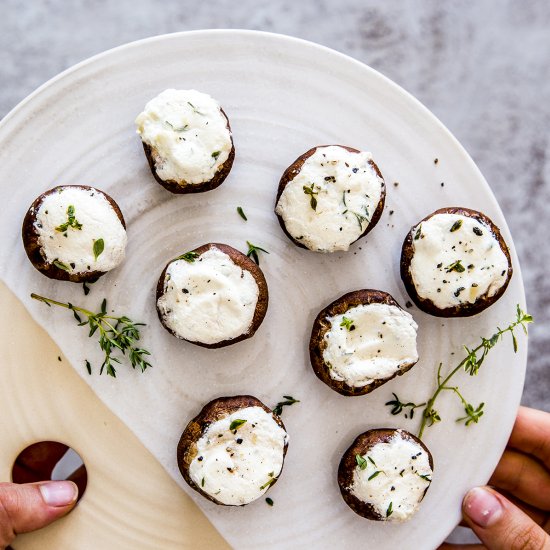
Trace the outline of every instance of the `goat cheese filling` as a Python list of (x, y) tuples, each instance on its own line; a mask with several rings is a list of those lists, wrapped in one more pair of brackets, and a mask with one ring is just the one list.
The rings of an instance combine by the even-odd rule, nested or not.
[(413, 256), (410, 264), (410, 272), (416, 291), (421, 298), (430, 300), (436, 307), (443, 309), (466, 303), (473, 303), (481, 296), (493, 297), (506, 282), (509, 268), (508, 260), (496, 238), (488, 226), (471, 217), (455, 214), (446, 213), (435, 215), (419, 224), (412, 229)]
[(369, 152), (353, 153), (339, 146), (327, 146), (318, 148), (303, 164), (299, 172), (286, 185), (277, 203), (275, 211), (283, 220), (286, 229), (293, 238), (311, 250), (321, 252), (344, 251), (366, 231), (383, 193), (384, 183), (370, 163), (372, 156)]
[(403, 367), (416, 363), (418, 359), (417, 345), (416, 340), (418, 327), (410, 314), (397, 306), (378, 303), (352, 307), (342, 314), (327, 318), (331, 328), (324, 333), (323, 359), (329, 368), (330, 377), (337, 381), (342, 381), (352, 387), (362, 387), (376, 380), (390, 378)]
[(381, 518), (388, 521), (403, 521), (409, 519), (417, 510), (431, 482), (433, 470), (430, 466), (428, 453), (418, 444), (402, 437), (402, 430), (398, 430), (388, 443), (379, 443), (370, 448), (367, 453), (356, 458), (358, 463), (353, 474), (353, 481), (350, 490), (353, 495), (363, 502), (370, 504)]
[(197, 454), (190, 464), (189, 475), (195, 484), (218, 501), (226, 505), (242, 505), (250, 503), (264, 494), (280, 474), (283, 466), (285, 444), (288, 442), (288, 433), (278, 425), (270, 414), (260, 407), (247, 407), (211, 424), (197, 442)]
[(212, 344), (233, 339), (247, 332), (251, 326), (259, 296), (259, 288), (251, 273), (236, 265), (229, 255), (214, 247), (196, 257), (186, 255), (188, 259), (178, 259), (170, 263), (166, 271), (164, 285), (164, 294), (156, 301), (165, 325), (179, 337), (188, 341)]
[(147, 103), (143, 112), (138, 115), (135, 121), (138, 133), (144, 143), (151, 147), (157, 175), (164, 181), (173, 181), (183, 184), (199, 184), (210, 181), (224, 162), (228, 159), (232, 146), (231, 133), (227, 126), (227, 121), (218, 102), (207, 94), (192, 90), (183, 90), (167, 89)]
[(93, 188), (86, 189), (75, 186), (63, 186), (46, 195), (36, 211), (34, 226), (37, 233), (42, 255), (47, 262), (71, 274), (91, 272), (106, 272), (118, 266), (124, 259), (127, 240), (126, 231), (115, 210), (102, 192)]

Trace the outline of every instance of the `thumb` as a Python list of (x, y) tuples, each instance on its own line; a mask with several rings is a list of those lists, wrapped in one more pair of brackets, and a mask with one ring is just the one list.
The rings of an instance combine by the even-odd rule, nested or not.
[(49, 481), (45, 482), (24, 484), (6, 483), (0, 483), (0, 548), (3, 548), (11, 542), (16, 534), (35, 530), (43, 527), (66, 514), (74, 507), (78, 493), (78, 487), (71, 481)]
[(497, 550), (505, 548), (520, 548), (524, 550), (550, 550), (550, 538), (543, 529), (534, 522), (521, 510), (500, 494), (488, 487), (478, 487), (469, 491), (463, 500), (463, 514), (466, 522), (489, 550)]

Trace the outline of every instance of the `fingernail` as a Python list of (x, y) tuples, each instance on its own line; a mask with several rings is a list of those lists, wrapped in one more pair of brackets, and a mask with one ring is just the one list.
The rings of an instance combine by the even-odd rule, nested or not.
[(500, 502), (492, 492), (484, 488), (478, 488), (473, 489), (468, 492), (464, 500), (464, 512), (471, 520), (479, 526), (485, 528), (490, 526), (497, 522), (504, 511)]
[(50, 506), (59, 507), (70, 505), (76, 500), (78, 493), (77, 487), (73, 482), (67, 481), (54, 481), (40, 484), (39, 488), (45, 503)]

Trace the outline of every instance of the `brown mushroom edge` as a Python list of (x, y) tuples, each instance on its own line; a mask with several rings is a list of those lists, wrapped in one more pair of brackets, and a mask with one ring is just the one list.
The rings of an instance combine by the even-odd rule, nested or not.
[[(337, 478), (342, 497), (346, 503), (354, 512), (363, 517), (371, 520), (380, 521), (386, 521), (386, 518), (377, 513), (375, 509), (372, 505), (361, 500), (352, 494), (350, 489), (353, 484), (353, 475), (356, 467), (357, 467), (356, 454), (363, 456), (373, 447), (377, 444), (382, 443), (388, 443), (397, 432), (398, 430), (393, 428), (382, 428), (369, 430), (359, 435), (343, 455), (339, 465)], [(428, 455), (430, 468), (434, 468), (432, 455), (429, 450), (420, 439), (404, 430), (399, 430), (400, 434), (402, 438), (418, 444)], [(422, 499), (429, 488), (428, 485)]]
[(395, 306), (402, 309), (391, 295), (380, 290), (364, 289), (351, 292), (342, 296), (323, 309), (317, 316), (313, 325), (309, 346), (310, 359), (313, 370), (318, 378), (332, 389), (344, 396), (358, 396), (367, 394), (394, 378), (402, 375), (412, 368), (416, 362), (404, 365), (390, 377), (375, 380), (370, 384), (360, 387), (349, 386), (343, 381), (334, 380), (330, 375), (330, 370), (323, 358), (323, 352), (326, 347), (324, 337), (326, 332), (331, 329), (331, 325), (326, 318), (346, 313), (352, 307), (377, 303)]
[[(434, 316), (447, 318), (454, 317), (469, 317), (480, 313), (497, 301), (505, 292), (511, 279), (513, 272), (511, 259), (508, 247), (502, 236), (498, 227), (483, 213), (466, 208), (458, 207), (449, 207), (439, 209), (424, 218), (413, 226), (407, 235), (403, 243), (400, 264), (400, 270), (401, 278), (410, 297), (419, 309)], [(492, 296), (488, 297), (488, 292), (480, 296), (472, 303), (464, 303), (456, 306), (445, 308), (438, 308), (431, 300), (420, 297), (417, 292), (410, 270), (410, 266), (414, 254), (413, 241), (413, 230), (421, 223), (438, 214), (455, 214), (472, 218), (489, 228), (507, 259), (508, 267), (506, 280), (500, 289)]]
[[(195, 484), (188, 473), (191, 463), (197, 455), (197, 442), (205, 432), (209, 425), (245, 408), (252, 407), (260, 407), (269, 414), (271, 414), (276, 423), (286, 432), (286, 429), (281, 419), (274, 412), (255, 397), (248, 395), (241, 396), (221, 397), (213, 400), (206, 404), (197, 416), (190, 421), (181, 436), (177, 449), (177, 462), (181, 474), (190, 487), (209, 500), (219, 505), (230, 506), (218, 501)], [(286, 442), (283, 451), (283, 466), (288, 446)], [(282, 472), (282, 467), (280, 472), (271, 485), (275, 484)]]
[(172, 260), (166, 265), (161, 274), (157, 283), (156, 294), (156, 306), (158, 317), (163, 327), (174, 336), (180, 339), (202, 347), (213, 349), (230, 345), (252, 337), (262, 323), (267, 311), (269, 298), (267, 283), (263, 273), (257, 264), (241, 252), (228, 245), (217, 243), (208, 243), (190, 251), (200, 255), (209, 250), (215, 248), (228, 255), (235, 264), (242, 269), (250, 272), (258, 286), (259, 292), (258, 299), (251, 325), (246, 332), (235, 338), (225, 340), (211, 344), (206, 344), (201, 342), (188, 340), (184, 339), (166, 325), (161, 311), (158, 306), (158, 300), (164, 293), (164, 289), (166, 272), (170, 264), (177, 260)]
[(164, 180), (159, 177), (156, 170), (156, 159), (158, 158), (154, 148), (142, 141), (143, 148), (152, 174), (156, 181), (167, 190), (175, 194), (184, 194), (210, 191), (221, 185), (230, 173), (235, 157), (235, 149), (228, 118), (223, 109), (220, 109), (227, 122), (227, 128), (230, 132), (230, 137), (232, 146), (227, 160), (219, 166), (217, 172), (211, 180), (197, 184), (192, 184), (185, 182), (178, 182), (174, 180)]
[[(284, 172), (279, 183), (275, 204), (276, 206), (286, 186), (297, 176), (306, 160), (315, 153), (318, 148), (327, 147), (331, 145), (319, 145), (309, 150), (297, 158)], [(386, 188), (384, 179), (378, 167), (374, 161), (370, 159), (369, 163), (376, 173), (378, 177), (382, 180), (381, 189), (381, 197), (374, 212), (370, 222), (365, 230), (354, 242), (356, 242), (367, 235), (377, 224), (381, 217), (384, 208), (386, 192)], [(275, 212), (279, 223), (286, 236), (297, 246), (304, 249), (311, 250), (298, 240), (297, 240), (289, 233), (281, 216)], [(332, 145), (338, 147), (345, 149), (352, 153), (360, 153), (361, 151), (357, 149), (342, 145)]]
[(68, 281), (76, 283), (81, 283), (86, 282), (93, 283), (107, 272), (95, 271), (90, 271), (78, 273), (70, 273), (57, 267), (52, 263), (47, 262), (42, 253), (42, 248), (39, 242), (39, 236), (35, 226), (37, 212), (45, 198), (50, 195), (59, 192), (60, 189), (75, 188), (88, 191), (93, 190), (101, 194), (110, 204), (125, 229), (127, 229), (123, 215), (117, 203), (106, 193), (94, 187), (82, 185), (66, 185), (62, 186), (57, 186), (45, 192), (35, 199), (25, 216), (22, 227), (22, 237), (25, 250), (28, 257), (34, 267), (48, 278), (63, 281)]

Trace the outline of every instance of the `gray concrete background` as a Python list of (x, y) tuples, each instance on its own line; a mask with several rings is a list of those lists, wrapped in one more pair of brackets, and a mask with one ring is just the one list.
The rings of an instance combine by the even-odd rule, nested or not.
[(371, 0), (263, 1), (246, 0), (193, 2), (182, 0), (143, 1), (135, 0), (0, 0), (0, 118), (37, 86), (73, 64), (106, 49), (155, 34), (203, 28), (238, 28), (257, 29), (293, 35), (320, 43), (351, 55), (380, 71), (408, 90), (433, 111), (464, 145), (486, 176), (507, 218), (522, 264), (529, 310), (537, 320), (531, 331), (528, 374), (523, 403), (550, 411), (548, 363), (550, 316), (550, 247), (547, 242), (550, 189), (550, 3), (546, 0), (422, 0), (376, 2)]

